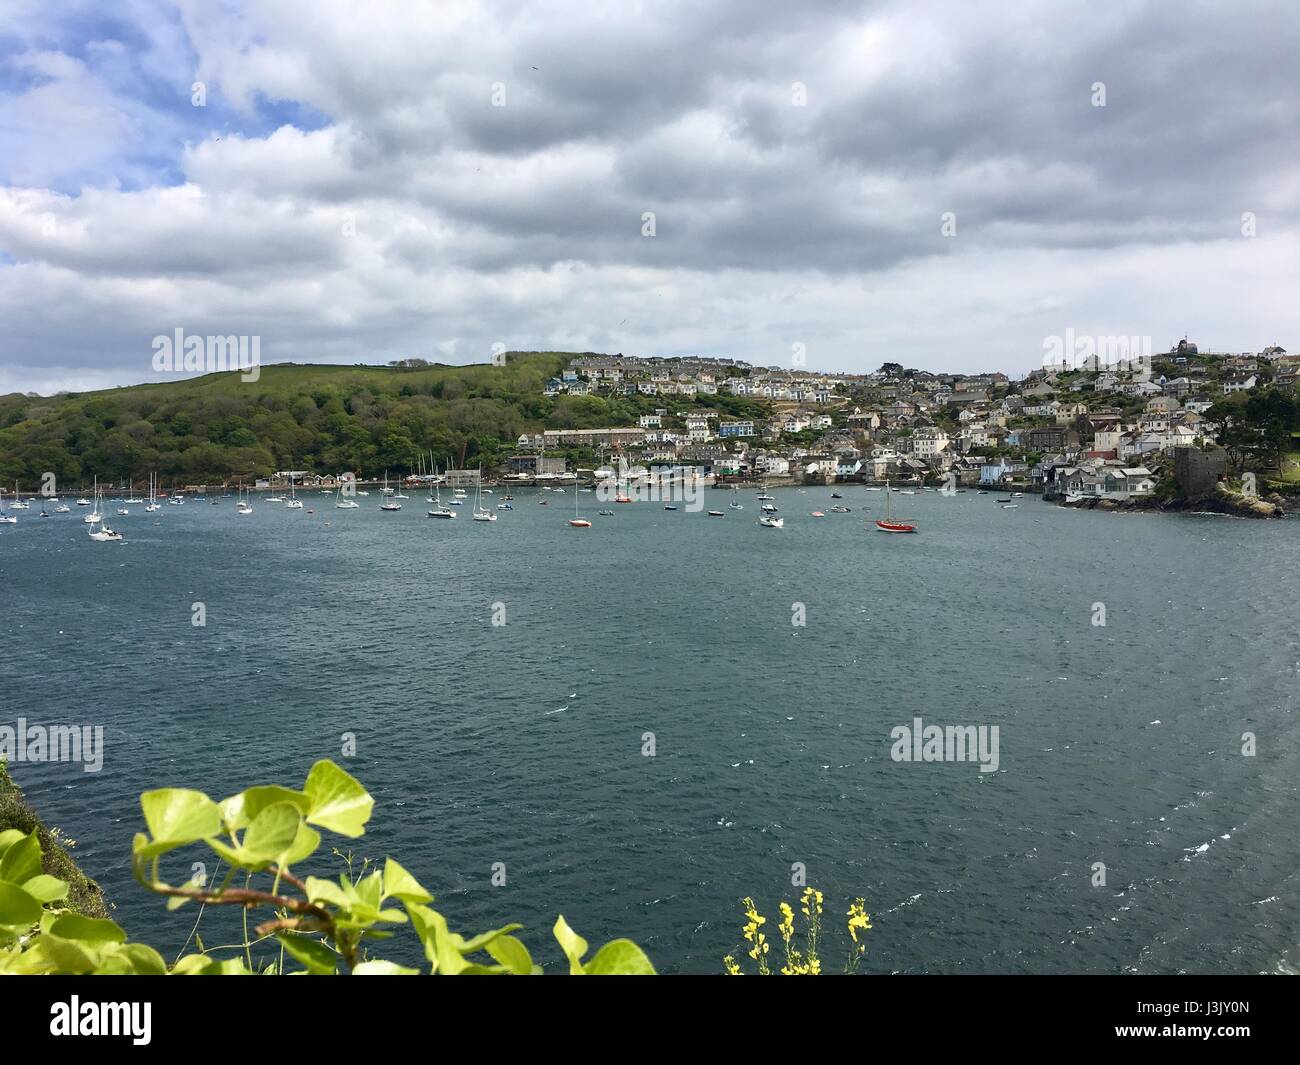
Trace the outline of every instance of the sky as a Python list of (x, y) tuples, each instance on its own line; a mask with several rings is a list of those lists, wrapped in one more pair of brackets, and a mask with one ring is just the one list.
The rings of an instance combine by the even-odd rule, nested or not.
[(486, 362), (496, 344), (509, 349), (717, 355), (768, 365), (866, 373), (888, 360), (935, 371), (1022, 373), (1041, 364), (1049, 337), (1148, 335), (1157, 352), (1187, 335), (1207, 350), (1300, 349), (1300, 8), (1293, 1), (1245, 3), (871, 2), (460, 2), (456, 0), (5, 0), (0, 6), (0, 393), (81, 390), (155, 380), (155, 336), (258, 336), (263, 362), (379, 363), (412, 356), (453, 363)]

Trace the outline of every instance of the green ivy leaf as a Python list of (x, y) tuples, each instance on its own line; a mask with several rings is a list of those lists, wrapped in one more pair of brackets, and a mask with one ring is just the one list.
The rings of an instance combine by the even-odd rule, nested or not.
[(340, 956), (319, 939), (309, 936), (282, 931), (276, 933), (276, 938), (293, 958), (305, 966), (308, 972), (314, 975), (334, 975), (338, 966)]
[(122, 944), (119, 949), (121, 954), (126, 957), (130, 964), (132, 972), (139, 975), (166, 975), (166, 963), (157, 951), (147, 945), (134, 943)]
[(126, 933), (112, 920), (88, 918), (76, 913), (67, 913), (58, 917), (50, 927), (50, 933), (65, 939), (81, 941), (83, 943), (125, 943)]
[(648, 958), (638, 945), (627, 939), (617, 939), (606, 944), (598, 951), (591, 961), (584, 966), (584, 972), (589, 975), (656, 975), (656, 971)]
[(54, 902), (64, 899), (68, 894), (70, 886), (64, 881), (46, 874), (39, 874), (26, 881), (21, 887), (43, 904)]
[(351, 900), (340, 885), (332, 881), (310, 876), (306, 879), (307, 895), (310, 902), (317, 903), (328, 903), (340, 909), (347, 909), (350, 905)]
[(588, 949), (588, 942), (573, 931), (561, 914), (557, 919), (553, 930), (553, 934), (569, 961), (571, 975), (584, 975), (581, 959)]
[(508, 935), (501, 935), (486, 944), (485, 949), (497, 962), (517, 975), (530, 975), (535, 967), (526, 946), (516, 937)]
[(146, 792), (141, 795), (141, 806), (152, 840), (138, 852), (142, 858), (150, 858), (180, 846), (215, 835), (221, 830), (220, 808), (209, 797), (201, 792), (185, 789), (170, 788)]
[(310, 807), (306, 818), (310, 823), (348, 837), (362, 836), (374, 805), (373, 799), (360, 783), (330, 760), (320, 760), (311, 768), (304, 789), (310, 801)]
[(383, 876), (383, 898), (395, 897), (403, 901), (418, 904), (425, 904), (433, 901), (433, 897), (416, 881), (414, 877), (389, 856), (386, 860)]
[(26, 834), (16, 829), (8, 829), (0, 832), (0, 856), (12, 845), (22, 839), (26, 838)]
[(280, 862), (282, 858), (294, 845), (301, 820), (301, 813), (295, 805), (285, 802), (278, 802), (264, 808), (252, 820), (243, 837), (242, 849), (258, 869)]
[(35, 830), (7, 848), (0, 860), (0, 878), (16, 884), (21, 884), (41, 873), (41, 849)]
[(284, 864), (290, 866), (300, 863), (313, 854), (320, 845), (321, 835), (300, 819), (298, 826), (297, 835), (291, 847), (283, 857)]
[(18, 926), (24, 929), (36, 923), (41, 917), (41, 905), (40, 901), (18, 885), (4, 880), (0, 880), (0, 925)]
[(279, 802), (289, 802), (305, 814), (310, 807), (310, 801), (306, 793), (274, 785), (252, 787), (223, 801), (220, 805), (221, 813), (228, 830), (235, 831), (245, 828), (266, 808)]

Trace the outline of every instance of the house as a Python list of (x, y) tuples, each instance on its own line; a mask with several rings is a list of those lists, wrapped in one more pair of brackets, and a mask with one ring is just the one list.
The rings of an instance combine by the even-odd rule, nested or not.
[(1257, 386), (1258, 378), (1256, 374), (1228, 374), (1222, 381), (1222, 392), (1226, 395), (1251, 389)]
[(719, 424), (718, 432), (719, 438), (733, 438), (752, 437), (756, 435), (755, 425), (751, 419), (746, 421), (724, 422)]

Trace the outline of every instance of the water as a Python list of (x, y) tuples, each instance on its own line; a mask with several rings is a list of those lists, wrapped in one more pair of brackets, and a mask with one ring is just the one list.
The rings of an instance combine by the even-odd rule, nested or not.
[[(581, 497), (593, 529), (570, 529), (571, 497), (523, 491), (496, 524), (428, 520), (420, 492), (398, 513), (380, 513), (376, 494), (348, 512), (311, 493), (312, 514), (259, 503), (252, 518), (196, 502), (117, 520), (127, 544), (91, 544), (77, 511), (0, 529), (5, 622), (0, 632), (0, 721), (104, 724), (107, 750), (100, 774), (61, 764), (11, 767), (42, 816), (78, 840), (77, 859), (104, 887), (127, 931), (174, 955), (192, 927), (193, 909), (171, 914), (131, 879), (129, 856), (141, 789), (167, 785), (198, 787), (219, 798), (254, 783), (298, 784), (317, 758), (340, 760), (377, 798), (371, 831), (350, 846), (357, 857), (394, 854), (432, 891), (455, 929), (470, 933), (518, 919), (536, 956), (555, 968), (550, 928), (558, 911), (592, 943), (627, 934), (666, 972), (714, 972), (740, 939), (739, 898), (750, 894), (771, 917), (798, 861), (825, 895), (832, 924), (857, 894), (873, 916), (867, 972), (1261, 972), (1293, 967), (1297, 932), (1300, 635), (1293, 622), (1300, 523), (1066, 511), (1029, 497), (1005, 511), (988, 495), (896, 497), (898, 513), (921, 521), (921, 536), (885, 536), (865, 527), (885, 497), (846, 487), (851, 514), (830, 514), (830, 489), (776, 490), (786, 528), (760, 529), (752, 491), (723, 519), (641, 503), (598, 518), (595, 496)], [(1000, 768), (892, 762), (890, 730), (919, 716), (927, 723), (1000, 726)], [(166, 868), (174, 882), (189, 876), (189, 851)], [(204, 916), (206, 942), (220, 942), (220, 917)], [(193, 603), (206, 603), (207, 628), (191, 626)], [(725, 510), (730, 493), (706, 493), (705, 506)], [(1257, 735), (1257, 756), (1240, 754), (1244, 731)], [(1093, 862), (1106, 863), (1106, 887), (1092, 887)], [(346, 732), (357, 736), (357, 757), (340, 756)], [(807, 627), (792, 626), (793, 603), (805, 604)], [(654, 732), (656, 757), (642, 756), (643, 733)], [(1107, 626), (1093, 626), (1093, 603), (1105, 603)], [(490, 884), (496, 862), (506, 863), (506, 886)], [(310, 871), (337, 873), (328, 856)]]

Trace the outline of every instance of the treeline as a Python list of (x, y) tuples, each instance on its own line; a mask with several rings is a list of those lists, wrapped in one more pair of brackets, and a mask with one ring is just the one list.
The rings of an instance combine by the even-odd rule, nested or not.
[(714, 409), (728, 417), (753, 416), (765, 412), (764, 405), (727, 396), (667, 400), (654, 397), (544, 397), (544, 387), (572, 358), (571, 352), (508, 353), (504, 365), (375, 367), (283, 364), (263, 367), (258, 381), (245, 383), (237, 373), (45, 398), (14, 394), (0, 397), (0, 484), (34, 490), (48, 471), (63, 485), (87, 484), (94, 475), (107, 482), (144, 481), (155, 472), (163, 482), (214, 483), (294, 468), (326, 474), (353, 471), (399, 475), (415, 469), (431, 450), (439, 464), (494, 466), (515, 450), (519, 435), (547, 428), (584, 428), (636, 423), (636, 418), (659, 407)]

